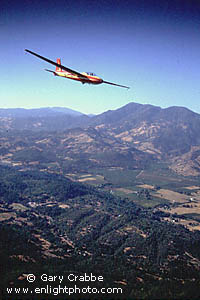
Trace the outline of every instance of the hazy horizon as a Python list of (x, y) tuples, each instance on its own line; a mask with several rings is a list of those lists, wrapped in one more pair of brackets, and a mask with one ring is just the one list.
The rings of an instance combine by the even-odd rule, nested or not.
[(156, 106), (162, 108), (160, 109), (164, 109), (172, 107), (183, 107), (188, 109), (198, 114), (200, 114), (200, 112), (198, 112), (185, 106), (179, 105), (174, 105), (163, 107), (159, 105), (155, 105), (150, 103), (141, 103), (132, 101), (128, 103), (127, 103), (124, 105), (122, 105), (113, 109), (107, 109), (101, 112), (97, 113), (92, 113), (94, 112), (88, 113), (83, 112), (85, 111), (77, 110), (75, 109), (70, 107), (64, 106), (50, 106), (26, 107), (0, 107), (0, 109), (18, 109), (33, 110), (49, 108), (57, 108), (68, 109), (77, 112), (87, 115), (99, 115), (109, 110), (116, 110), (121, 108), (131, 103), (134, 103), (144, 105), (152, 105), (156, 107)]
[(28, 108), (26, 107), (11, 107), (7, 108), (3, 107), (0, 107), (0, 111), (2, 109), (18, 109), (31, 110), (44, 109), (48, 108), (53, 109), (54, 108), (68, 109), (72, 111), (78, 112), (87, 115), (97, 115), (101, 114), (110, 110), (116, 110), (121, 108), (131, 103), (134, 103), (144, 105), (152, 105), (156, 107), (160, 107), (162, 109), (166, 109), (172, 107), (180, 107), (186, 108), (190, 110), (195, 113), (200, 114), (200, 112), (198, 112), (192, 109), (188, 108), (185, 106), (178, 105), (174, 105), (163, 107), (159, 105), (155, 105), (150, 103), (145, 103), (133, 102), (133, 101), (124, 105), (117, 107), (114, 109), (107, 109), (101, 112), (97, 113), (92, 113), (94, 112), (89, 113), (85, 113), (84, 111), (74, 109), (74, 108), (63, 106), (51, 106), (33, 107)]

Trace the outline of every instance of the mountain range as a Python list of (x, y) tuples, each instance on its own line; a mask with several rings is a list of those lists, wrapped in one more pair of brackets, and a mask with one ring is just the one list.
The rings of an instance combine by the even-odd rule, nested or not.
[(55, 116), (65, 114), (65, 115), (69, 115), (78, 116), (83, 115), (82, 113), (68, 108), (62, 107), (45, 107), (43, 108), (30, 109), (18, 108), (0, 109), (0, 115), (1, 119), (3, 117), (23, 118), (32, 117), (32, 118), (36, 117), (40, 117)]
[[(26, 110), (27, 109), (0, 109), (0, 132), (9, 132), (27, 130), (33, 132), (59, 132), (68, 144), (68, 148), (74, 153), (81, 152), (84, 157), (89, 153), (106, 152), (113, 153), (119, 153), (130, 161), (134, 155), (140, 156), (142, 162), (144, 157), (152, 160), (165, 161), (174, 172), (183, 175), (199, 175), (200, 171), (200, 115), (184, 107), (175, 107), (163, 108), (147, 104), (130, 103), (116, 110), (110, 110), (101, 114), (93, 116), (88, 116), (78, 112), (65, 108), (46, 108)], [(1, 147), (6, 147), (2, 142)], [(113, 156), (113, 160), (116, 160), (116, 156)]]

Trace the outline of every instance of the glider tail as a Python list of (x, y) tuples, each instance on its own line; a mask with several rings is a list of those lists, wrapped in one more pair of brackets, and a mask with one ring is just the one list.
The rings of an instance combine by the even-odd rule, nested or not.
[[(56, 73), (58, 71), (59, 72), (63, 71), (62, 70), (60, 67), (56, 66)], [(61, 64), (61, 59), (59, 58), (57, 58), (57, 64), (61, 65), (59, 64)]]

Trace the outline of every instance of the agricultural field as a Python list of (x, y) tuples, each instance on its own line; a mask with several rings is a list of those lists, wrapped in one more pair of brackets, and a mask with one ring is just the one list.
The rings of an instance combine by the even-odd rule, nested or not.
[(111, 168), (93, 169), (89, 169), (87, 173), (82, 173), (70, 174), (69, 178), (75, 181), (98, 187), (100, 189), (122, 198), (126, 198), (135, 203), (144, 207), (155, 207), (166, 204), (171, 205), (178, 203), (183, 204), (189, 202), (193, 192), (197, 192), (199, 188), (197, 184), (197, 178), (186, 178), (183, 176), (177, 176), (172, 172), (164, 168), (164, 170), (160, 164), (160, 169), (138, 170), (131, 170), (115, 167)]
[(153, 172), (146, 170), (126, 170), (122, 168), (104, 168), (106, 169), (89, 170), (89, 173), (72, 175), (73, 180), (95, 186), (107, 192), (109, 191), (112, 195), (127, 199), (132, 202), (145, 208), (155, 208), (166, 213), (177, 216), (179, 218), (164, 218), (164, 220), (181, 224), (190, 230), (200, 230), (200, 187), (197, 183), (197, 178), (186, 178), (182, 176), (178, 176), (178, 179), (173, 173), (166, 173), (161, 169)]

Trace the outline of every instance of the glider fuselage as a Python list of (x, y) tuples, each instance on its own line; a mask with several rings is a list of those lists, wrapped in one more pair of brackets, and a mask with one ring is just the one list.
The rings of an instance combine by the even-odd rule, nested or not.
[(83, 83), (94, 84), (99, 84), (103, 83), (103, 80), (99, 77), (95, 75), (89, 75), (89, 74), (85, 72), (81, 73), (82, 75), (83, 73), (83, 77), (61, 70), (62, 71), (55, 71), (54, 74), (56, 76), (58, 76), (74, 80), (79, 81)]

